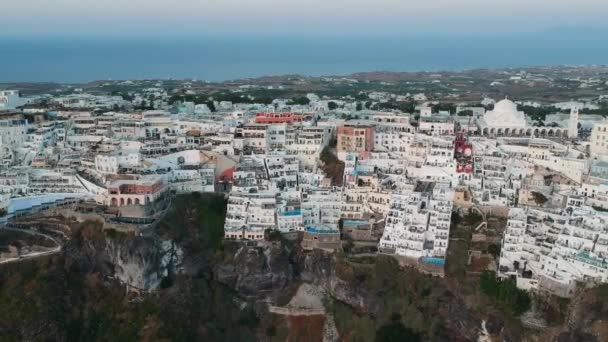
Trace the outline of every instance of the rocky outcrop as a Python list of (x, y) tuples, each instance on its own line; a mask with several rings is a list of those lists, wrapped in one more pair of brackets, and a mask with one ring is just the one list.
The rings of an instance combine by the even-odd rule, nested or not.
[(163, 278), (172, 273), (177, 273), (181, 272), (183, 253), (182, 249), (173, 242), (161, 239), (155, 236), (146, 237), (117, 234), (107, 235), (101, 233), (93, 235), (78, 236), (67, 243), (64, 249), (65, 256), (78, 266), (82, 271), (99, 273), (107, 277), (114, 278), (133, 288), (146, 291), (153, 290), (159, 286)]
[(130, 286), (139, 289), (148, 291), (157, 288), (160, 284), (163, 278), (169, 276), (170, 273), (180, 273), (183, 252), (174, 242), (152, 238), (137, 237), (126, 241), (108, 239), (106, 246), (106, 250), (113, 265), (114, 275), (117, 279)]
[(279, 243), (272, 243), (260, 242), (255, 244), (227, 243), (224, 247), (225, 259), (217, 264), (214, 270), (214, 275), (216, 280), (234, 289), (244, 296), (263, 296), (283, 290), (295, 279), (295, 271), (290, 259), (289, 252)]
[(346, 281), (340, 278), (336, 272), (336, 264), (335, 255), (321, 250), (316, 250), (304, 254), (301, 259), (302, 265), (301, 280), (321, 286), (333, 298), (361, 311), (368, 311), (371, 301), (369, 297), (370, 295), (363, 286), (359, 286), (355, 283)]

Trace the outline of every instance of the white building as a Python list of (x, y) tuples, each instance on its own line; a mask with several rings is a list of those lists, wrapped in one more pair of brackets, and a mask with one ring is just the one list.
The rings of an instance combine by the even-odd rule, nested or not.
[(512, 101), (507, 98), (496, 103), (493, 110), (486, 112), (483, 116), (476, 121), (481, 135), (494, 137), (499, 136), (515, 136), (524, 137), (522, 136), (550, 137), (563, 138), (568, 136), (568, 128), (560, 127), (545, 127), (533, 126), (528, 123), (524, 112), (517, 109), (517, 105)]
[(132, 151), (120, 149), (106, 154), (99, 154), (95, 156), (95, 169), (100, 173), (106, 175), (118, 174), (122, 170), (133, 170), (137, 168), (141, 165), (141, 157), (138, 151), (130, 150)]
[(244, 239), (263, 240), (265, 229), (277, 229), (276, 217), (277, 197), (277, 189), (271, 181), (267, 172), (264, 161), (253, 156), (243, 156), (235, 168), (233, 179), (233, 185), (228, 202), (227, 215), (224, 229), (226, 238), (235, 239)]
[(22, 105), (26, 103), (20, 96), (19, 91), (15, 90), (0, 90), (0, 110), (10, 110)]
[(30, 126), (27, 120), (17, 120), (10, 119), (6, 120), (0, 120), (0, 158), (7, 161), (9, 163), (16, 162), (17, 150), (23, 146), (27, 139), (27, 133)]
[(383, 236), (380, 242), (380, 248), (411, 259), (425, 261), (444, 261), (449, 242), (450, 219), (452, 210), (452, 203), (454, 192), (449, 186), (442, 184), (419, 182), (414, 191), (409, 193), (393, 194)]
[(594, 124), (591, 136), (590, 143), (590, 151), (592, 156), (596, 157), (603, 154), (608, 154), (608, 120), (604, 120)]
[(333, 229), (338, 229), (338, 223), (341, 217), (342, 207), (342, 190), (339, 188), (333, 187), (331, 188), (316, 188), (307, 190), (302, 192), (302, 222), (305, 227), (317, 227), (321, 226), (325, 227), (329, 227)]
[(581, 207), (579, 201), (567, 200), (569, 205), (563, 214), (555, 214), (534, 209), (514, 208), (510, 210), (508, 224), (503, 238), (499, 266), (499, 276), (516, 278), (518, 287), (528, 290), (536, 289), (550, 292), (559, 296), (568, 297), (573, 295), (577, 281), (590, 282), (608, 282), (608, 276), (608, 221), (608, 217)]

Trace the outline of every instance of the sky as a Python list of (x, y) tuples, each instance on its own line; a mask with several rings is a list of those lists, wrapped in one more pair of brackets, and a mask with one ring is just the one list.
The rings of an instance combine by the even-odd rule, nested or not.
[(392, 35), (415, 34), (503, 34), (544, 31), (565, 28), (608, 29), (605, 18), (608, 11), (608, 0), (380, 0), (5, 0), (0, 7), (0, 35), (12, 37), (27, 36), (71, 36), (75, 35), (94, 36), (145, 35), (149, 36), (172, 35), (325, 35)]

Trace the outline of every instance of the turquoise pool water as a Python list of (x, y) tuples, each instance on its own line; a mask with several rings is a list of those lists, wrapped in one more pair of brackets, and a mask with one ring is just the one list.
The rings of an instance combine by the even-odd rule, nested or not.
[(283, 216), (296, 216), (301, 215), (301, 210), (292, 210), (294, 211), (289, 211), (283, 212), (279, 215)]
[(365, 225), (370, 224), (366, 221), (358, 220), (344, 220), (343, 223), (344, 225), (355, 226), (361, 225)]
[(444, 265), (445, 263), (445, 259), (439, 258), (426, 257), (421, 259), (423, 260), (421, 261), (428, 263), (439, 265)]
[(308, 227), (307, 226), (306, 231), (313, 233), (328, 234), (337, 234), (340, 232), (337, 230), (327, 229), (322, 228)]

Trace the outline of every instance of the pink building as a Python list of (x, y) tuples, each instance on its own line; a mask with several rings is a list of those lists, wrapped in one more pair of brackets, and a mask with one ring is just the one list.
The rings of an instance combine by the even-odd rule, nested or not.
[(167, 188), (161, 176), (153, 175), (134, 180), (115, 180), (110, 182), (107, 187), (108, 191), (108, 195), (106, 200), (106, 204), (115, 207), (119, 207), (127, 205), (144, 205), (155, 201), (164, 193)]
[(373, 126), (365, 126), (345, 125), (337, 129), (337, 149), (338, 153), (343, 152), (351, 152), (358, 153), (371, 152), (374, 147), (374, 136), (375, 130)]

